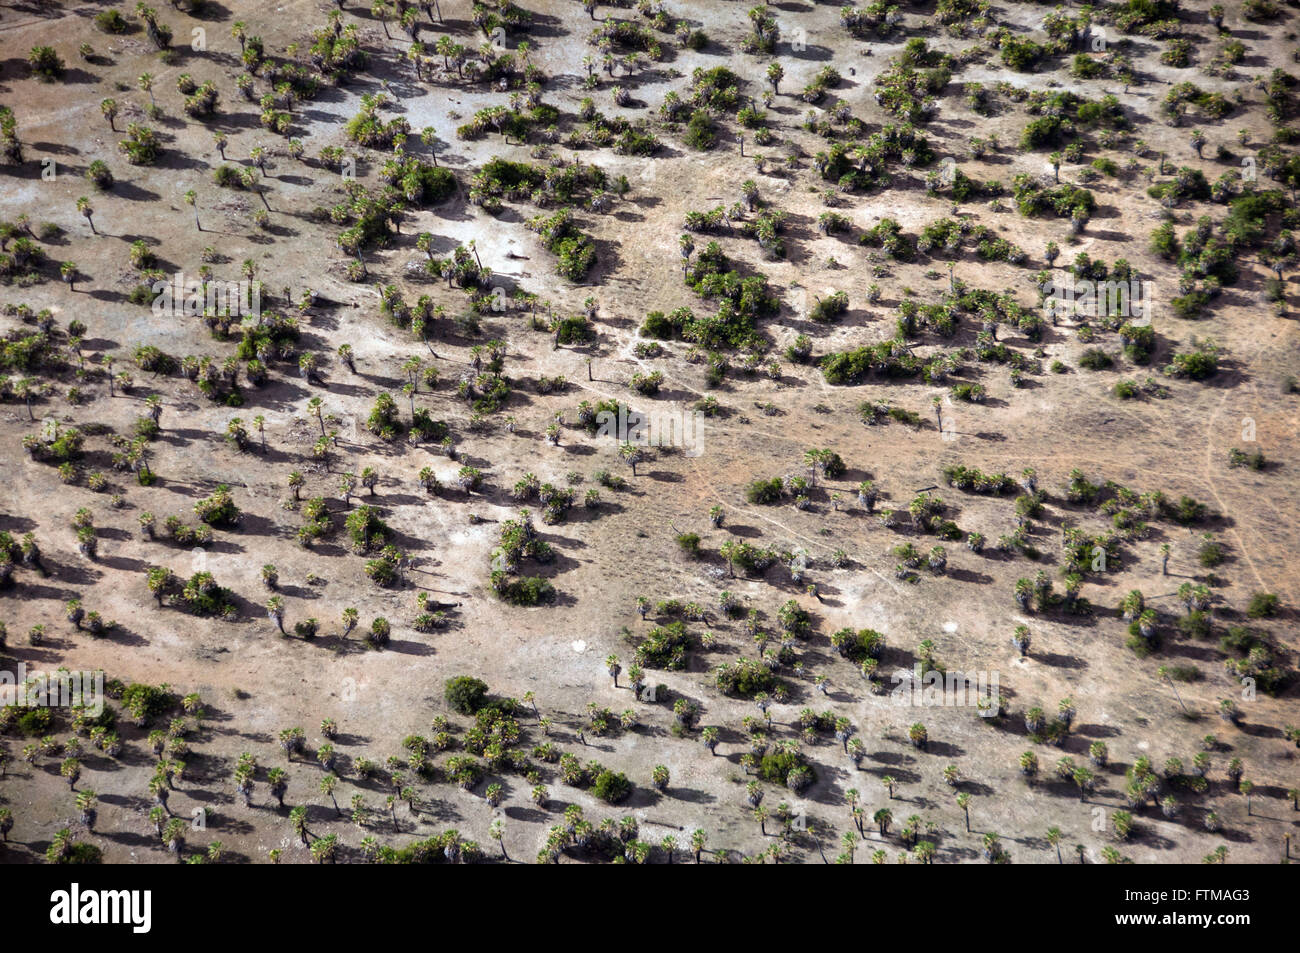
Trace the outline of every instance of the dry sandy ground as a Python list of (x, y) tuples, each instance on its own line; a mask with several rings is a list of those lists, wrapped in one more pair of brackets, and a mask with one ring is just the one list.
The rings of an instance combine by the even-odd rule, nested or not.
[[(1278, 318), (1263, 298), (1264, 269), (1252, 263), (1204, 321), (1157, 317), (1162, 355), (1206, 334), (1227, 348), (1226, 369), (1208, 383), (1169, 381), (1169, 399), (1116, 400), (1111, 385), (1149, 372), (1126, 365), (1095, 374), (1075, 366), (1084, 346), (1067, 327), (1049, 329), (1042, 350), (1073, 368), (1016, 390), (997, 366), (984, 372), (985, 405), (943, 405), (947, 441), (932, 426), (930, 385), (894, 382), (831, 388), (814, 367), (783, 362), (780, 381), (736, 373), (714, 392), (678, 342), (651, 361), (631, 353), (645, 311), (704, 306), (682, 283), (676, 245), (684, 212), (735, 201), (746, 177), (790, 217), (787, 261), (759, 263), (752, 241), (720, 238), (729, 255), (762, 269), (787, 306), (765, 327), (779, 350), (804, 331), (820, 354), (890, 337), (904, 287), (931, 302), (946, 288), (943, 263), (892, 264), (876, 279), (877, 251), (816, 233), (821, 203), (807, 160), (794, 175), (758, 175), (729, 141), (701, 156), (665, 132), (666, 157), (647, 161), (586, 148), (580, 159), (628, 176), (633, 189), (608, 216), (582, 215), (601, 252), (590, 286), (567, 285), (514, 210), (496, 220), (458, 199), (408, 216), (395, 247), (368, 259), (371, 271), (460, 311), (463, 293), (402, 278), (416, 231), (434, 232), (441, 254), (473, 237), (485, 265), (573, 314), (589, 294), (599, 303), (597, 346), (557, 351), (516, 312), (485, 321), (483, 337), (507, 340), (509, 376), (566, 375), (569, 393), (541, 397), (526, 385), (508, 407), (519, 431), (468, 432), (464, 407), (447, 383), (417, 400), (452, 424), (465, 459), (488, 474), (484, 493), (426, 498), (414, 477), (427, 464), (449, 482), (458, 464), (428, 450), (385, 445), (357, 426), (381, 389), (396, 393), (418, 344), (379, 317), (375, 291), (346, 281), (333, 227), (314, 224), (305, 213), (339, 200), (338, 177), (281, 155), (267, 179), (276, 232), (259, 235), (249, 219), (257, 199), (211, 185), (217, 159), (208, 127), (183, 117), (174, 84), (181, 71), (218, 82), (232, 163), (259, 143), (284, 148), (237, 96), (231, 18), (244, 18), (275, 53), (323, 24), (329, 4), (292, 2), (270, 10), (241, 2), (208, 26), (210, 54), (159, 65), (141, 33), (114, 39), (93, 29), (87, 4), (57, 20), (16, 9), (0, 22), (0, 101), (14, 108), (28, 163), (0, 192), (0, 217), (56, 221), (67, 233), (53, 257), (75, 261), (88, 277), (72, 292), (55, 281), (0, 296), (87, 322), (86, 353), (121, 355), (147, 342), (176, 355), (230, 353), (191, 319), (161, 324), (122, 296), (133, 284), (126, 245), (142, 236), (173, 269), (196, 273), (204, 245), (223, 253), (222, 278), (252, 257), (270, 288), (314, 289), (337, 305), (305, 316), (303, 347), (354, 346), (359, 374), (333, 366), (323, 386), (307, 386), (285, 365), (237, 411), (211, 404), (180, 377), (138, 381), (134, 396), (110, 398), (101, 379), (80, 408), (49, 400), (37, 412), (127, 431), (150, 391), (165, 402), (150, 489), (110, 477), (127, 502), (119, 511), (19, 452), (20, 436), (36, 431), (20, 402), (0, 406), (2, 528), (38, 535), (51, 575), (20, 570), (0, 601), (15, 661), (85, 669), (201, 693), (209, 714), (170, 810), (213, 809), (208, 833), (192, 833), (190, 848), (219, 838), (230, 860), (310, 860), (260, 782), (254, 809), (242, 806), (230, 776), (240, 751), (280, 765), (279, 730), (301, 724), (314, 751), (322, 717), (341, 724), (342, 805), (358, 792), (380, 809), (386, 789), (347, 770), (352, 757), (383, 761), (445, 709), (441, 686), (451, 674), (476, 674), (503, 696), (534, 692), (560, 746), (624, 772), (638, 785), (632, 801), (613, 809), (548, 775), (551, 801), (538, 811), (522, 778), (507, 776), (501, 809), (450, 784), (422, 785), (425, 810), (370, 832), (395, 845), (451, 827), (486, 845), (490, 820), (504, 818), (509, 856), (531, 861), (565, 804), (580, 804), (590, 819), (636, 814), (646, 840), (706, 829), (711, 848), (752, 856), (770, 844), (745, 806), (741, 720), (758, 709), (713, 689), (710, 668), (754, 649), (740, 624), (711, 615), (714, 649), (693, 651), (688, 670), (650, 676), (703, 706), (701, 724), (725, 728), (717, 754), (671, 734), (667, 707), (635, 702), (603, 672), (606, 654), (632, 655), (620, 631), (646, 632), (635, 598), (694, 600), (712, 609), (726, 587), (770, 618), (791, 597), (814, 614), (815, 635), (798, 649), (807, 674), (772, 712), (774, 738), (793, 736), (802, 707), (849, 717), (869, 754), (858, 772), (829, 735), (804, 750), (819, 778), (801, 798), (770, 788), (765, 805), (785, 799), (819, 825), (826, 857), (851, 824), (843, 792), (857, 787), (869, 815), (888, 803), (897, 821), (886, 842), (870, 827), (858, 863), (879, 845), (898, 855), (898, 822), (920, 814), (943, 862), (978, 861), (982, 834), (997, 831), (1015, 863), (1055, 861), (1043, 835), (1054, 824), (1094, 862), (1114, 839), (1094, 827), (1098, 812), (1123, 808), (1124, 768), (1140, 755), (1190, 760), (1206, 732), (1220, 736), (1208, 795), (1186, 797), (1176, 819), (1143, 808), (1137, 837), (1117, 847), (1136, 862), (1194, 862), (1224, 843), (1233, 862), (1273, 862), (1298, 816), (1284, 794), (1300, 777), (1280, 727), (1297, 722), (1295, 691), (1246, 703), (1239, 730), (1213, 717), (1219, 699), (1239, 694), (1212, 643), (1181, 640), (1167, 623), (1163, 652), (1138, 661), (1112, 608), (1133, 587), (1172, 615), (1178, 583), (1199, 576), (1196, 533), (1162, 521), (1147, 539), (1125, 547), (1125, 569), (1082, 590), (1102, 611), (1084, 619), (1019, 615), (1010, 590), (1039, 566), (950, 545), (947, 575), (899, 583), (890, 549), (908, 535), (868, 517), (854, 499), (856, 483), (870, 474), (894, 506), (938, 483), (948, 462), (1015, 474), (1032, 465), (1054, 498), (1039, 534), (1052, 573), (1062, 518), (1100, 532), (1103, 518), (1058, 504), (1067, 472), (1202, 500), (1225, 517), (1215, 529), (1231, 554), (1215, 590), (1225, 619), (1261, 589), (1296, 604), (1297, 402), (1280, 384), (1295, 368), (1295, 309)], [(1031, 268), (960, 259), (957, 277), (1033, 304), (1031, 281), (1047, 239), (1109, 261), (1123, 256), (1172, 297), (1178, 273), (1146, 250), (1159, 210), (1143, 176), (1094, 182), (1100, 208), (1082, 239), (1068, 246), (1064, 226), (971, 202), (961, 208), (1030, 252)], [(461, 180), (494, 154), (527, 159), (527, 146), (456, 140), (454, 127), (504, 94), (415, 81), (376, 20), (347, 5), (372, 52), (389, 51), (373, 73), (294, 109), (308, 155), (347, 142), (341, 126), (386, 76), (413, 128), (435, 127)], [(1243, 126), (1264, 142), (1261, 94), (1247, 84), (1162, 68), (1145, 52), (1150, 79), (1120, 99), (1138, 114), (1137, 138), (1213, 179), (1234, 164), (1207, 158)], [(602, 510), (541, 529), (560, 557), (548, 571), (562, 597), (556, 606), (516, 610), (492, 598), (486, 576), (500, 521), (516, 512), (507, 490), (527, 470), (558, 485), (580, 473), (579, 497), (602, 467), (630, 478)], [(545, 425), (584, 399), (626, 397), (626, 380), (641, 367), (662, 368), (668, 385), (654, 406), (681, 410), (712, 391), (729, 412), (706, 426), (701, 455), (658, 454), (629, 477), (612, 444), (567, 427), (559, 448), (544, 443)], [(1013, 714), (999, 727), (964, 709), (911, 710), (876, 695), (827, 640), (841, 626), (872, 627), (887, 635), (891, 670), (928, 637), (951, 669), (998, 672)], [(417, 562), (405, 589), (378, 590), (341, 543), (304, 551), (293, 538), (302, 517), (282, 506), (291, 469), (308, 476), (303, 495), (337, 498), (338, 473), (370, 465), (383, 473), (374, 501)], [(80, 784), (101, 796), (93, 840), (113, 863), (169, 861), (147, 821), (152, 762), (139, 730), (123, 729), (129, 752), (119, 761), (88, 757)], [(805, 55), (783, 52), (788, 92), (830, 62), (846, 76), (841, 95), (874, 132), (887, 118), (871, 98), (871, 81), (903, 41), (860, 44), (838, 28), (836, 6), (790, 2), (774, 7), (783, 24), (807, 30)], [(1044, 87), (1050, 74), (1009, 74), (995, 57), (959, 73), (928, 136), (977, 180), (1042, 172), (1042, 157), (1007, 146), (984, 162), (970, 161), (965, 140), (993, 133), (1013, 145), (1028, 116), (1011, 102), (990, 120), (966, 110), (957, 83), (976, 80)], [(634, 78), (636, 109), (613, 107), (606, 82), (594, 96), (607, 115), (645, 116), (698, 65), (728, 64), (761, 91), (762, 59), (742, 54), (743, 4), (667, 5), (701, 22), (714, 43)], [(3, 740), (14, 760), (0, 793), (17, 820), (5, 861), (38, 860), (56, 828), (79, 825), (55, 758), (20, 764), (21, 737)], [(578, 4), (525, 0), (545, 21), (532, 57), (552, 79), (544, 99), (573, 113), (590, 23)], [(199, 555), (138, 538), (137, 514), (181, 515), (218, 483), (231, 483), (245, 522)], [(1212, 89), (1245, 89), (1250, 111), (1206, 127), (1212, 145), (1198, 162), (1186, 134), (1153, 118), (1171, 76)], [(239, 620), (223, 624), (153, 607), (142, 573), (161, 563), (184, 575), (204, 566), (242, 599)], [(97, 108), (107, 94), (124, 104), (119, 130), (149, 102), (133, 78), (154, 71), (168, 157), (151, 170), (126, 164)], [(810, 511), (746, 504), (749, 480), (798, 472), (808, 447), (838, 450), (850, 471), (820, 488)], [(718, 545), (729, 538), (809, 552), (821, 599), (810, 598), (779, 566), (762, 579), (716, 579)], [(914, 177), (894, 191), (847, 197), (842, 209), (860, 230), (890, 215), (912, 233), (949, 210)], [(1022, 750), (1036, 748), (1046, 774), (1062, 753), (1082, 762), (1096, 739), (1106, 740), (1112, 760), (1086, 804), (1064, 783), (1024, 784), (1015, 765)], [(312, 834), (339, 833), (348, 860), (363, 833), (333, 814), (314, 763), (291, 763), (288, 804), (310, 803)], [(1015, 528), (1012, 503), (939, 488), (954, 520), (993, 539)], [(1071, 695), (1080, 714), (1063, 751), (1028, 742), (1019, 713)], [(28, 79), (22, 60), (33, 43), (51, 42), (71, 65), (83, 40), (106, 56), (53, 87)], [(263, 614), (262, 564), (279, 566), (288, 624), (314, 615), (328, 636), (313, 643), (279, 637)], [(394, 621), (393, 644), (378, 652), (332, 638), (345, 605)], [(328, 474), (311, 462), (311, 395), (343, 420), (341, 451)], [(1229, 23), (1250, 49), (1245, 78), (1290, 62), (1283, 32)], [(846, 289), (852, 309), (838, 325), (813, 325), (794, 311), (801, 290)], [(578, 740), (587, 704), (640, 710), (640, 730)], [(86, 164), (105, 159), (121, 184), (94, 199), (97, 238), (74, 208)], [(768, 112), (778, 136), (812, 156), (821, 142), (798, 127), (807, 104), (782, 94)], [(418, 590), (461, 605), (450, 630), (426, 636), (410, 629)], [(220, 438), (229, 418), (265, 415), (269, 452), (240, 455)], [(926, 427), (862, 426), (855, 408), (878, 399), (922, 413)], [(1273, 468), (1260, 474), (1225, 467), (1248, 417)], [(62, 601), (75, 596), (119, 626), (96, 641), (62, 621)], [(96, 562), (79, 557), (69, 520), (80, 506), (93, 508), (101, 540)], [(434, 342), (444, 382), (464, 371), (473, 341), (457, 337)], [(1192, 721), (1155, 671), (1161, 664), (1197, 664), (1205, 678), (1177, 689)], [(1235, 756), (1258, 787), (1251, 815), (1222, 772)], [(969, 830), (940, 772), (955, 763), (972, 795)], [(466, 3), (442, 3), (452, 34), (472, 44)], [(702, 534), (703, 563), (679, 555), (673, 529)], [(997, 20), (1035, 27), (1043, 9), (998, 6)], [(1030, 658), (1018, 660), (1009, 633), (1021, 621), (1034, 631)], [(1291, 653), (1296, 650), (1292, 610), (1268, 628)], [(924, 753), (907, 744), (906, 726), (923, 720), (933, 741)], [(1068, 81), (1081, 94), (1121, 93), (1114, 80)], [(21, 635), (39, 621), (55, 636), (36, 649)], [(932, 45), (955, 52), (975, 41), (928, 33)], [(666, 794), (648, 785), (654, 764), (671, 769)], [(800, 837), (794, 858), (821, 862), (813, 840)], [(202, 234), (180, 196), (197, 188)], [(37, 158), (56, 159), (57, 179), (39, 179)], [(1224, 818), (1217, 836), (1200, 828), (1209, 808)], [(1172, 544), (1171, 577), (1161, 577), (1159, 549)], [(706, 521), (714, 503), (727, 512), (721, 530)], [(191, 18), (163, 10), (181, 37)], [(844, 570), (828, 566), (836, 548), (853, 559)], [(884, 290), (880, 305), (865, 304), (872, 281)], [(1177, 222), (1190, 225), (1203, 209), (1181, 208)], [(881, 777), (900, 782), (891, 804)], [(106, 461), (103, 436), (87, 443)]]

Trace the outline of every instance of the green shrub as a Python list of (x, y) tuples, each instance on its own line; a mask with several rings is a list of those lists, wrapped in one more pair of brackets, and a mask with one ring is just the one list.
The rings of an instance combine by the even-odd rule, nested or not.
[(1260, 592), (1256, 592), (1252, 596), (1247, 608), (1247, 617), (1254, 619), (1275, 617), (1279, 608), (1279, 599), (1276, 594)]
[(795, 752), (780, 752), (765, 755), (761, 760), (759, 767), (759, 775), (765, 780), (782, 785), (786, 783), (789, 773), (796, 768), (808, 769), (808, 765), (801, 755)]
[(1001, 57), (1004, 64), (1014, 70), (1021, 72), (1030, 72), (1043, 56), (1045, 52), (1043, 47), (1026, 38), (1008, 34), (1003, 40), (1001, 46)]
[(523, 577), (511, 580), (503, 571), (494, 571), (492, 575), (492, 583), (494, 590), (503, 601), (515, 606), (528, 607), (554, 602), (555, 590), (549, 581), (541, 577)]
[(488, 690), (487, 684), (476, 678), (462, 675), (446, 680), (444, 694), (446, 702), (456, 711), (465, 715), (474, 715), (484, 704)]
[(746, 489), (746, 498), (750, 503), (759, 504), (769, 504), (778, 502), (781, 498), (783, 485), (781, 478), (775, 477), (769, 480), (758, 479), (752, 482)]
[(1096, 371), (1107, 369), (1113, 365), (1113, 359), (1102, 350), (1096, 347), (1085, 350), (1079, 361), (1080, 366)]
[(702, 152), (712, 148), (716, 140), (716, 134), (714, 130), (714, 124), (707, 111), (700, 109), (693, 112), (687, 125), (684, 141), (692, 148)]
[(594, 796), (609, 804), (617, 804), (626, 799), (631, 792), (632, 786), (624, 774), (611, 771), (606, 769), (597, 774), (592, 783), (591, 791)]
[(48, 46), (36, 46), (31, 49), (28, 58), (28, 64), (32, 71), (36, 75), (44, 82), (53, 82), (61, 78), (65, 70), (64, 63), (54, 49)]
[(119, 34), (126, 33), (129, 29), (129, 23), (117, 9), (108, 9), (95, 15), (94, 20), (97, 28), (106, 33)]

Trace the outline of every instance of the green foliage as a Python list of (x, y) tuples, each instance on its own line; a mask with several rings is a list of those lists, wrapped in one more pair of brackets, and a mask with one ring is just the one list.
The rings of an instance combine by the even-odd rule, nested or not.
[(707, 111), (698, 108), (691, 115), (684, 137), (685, 144), (698, 151), (708, 151), (716, 142), (715, 126)]
[(760, 693), (766, 693), (776, 686), (777, 682), (773, 674), (767, 667), (757, 660), (742, 657), (735, 662), (720, 664), (715, 670), (715, 684), (722, 694), (751, 698)]
[(194, 504), (194, 512), (201, 521), (211, 526), (234, 526), (239, 522), (241, 514), (232, 497), (229, 486), (221, 483), (212, 494)]
[(752, 482), (746, 489), (746, 498), (750, 503), (759, 504), (769, 504), (779, 502), (783, 493), (783, 483), (780, 477), (775, 477), (768, 480), (759, 479)]
[(485, 703), (488, 690), (486, 683), (474, 677), (462, 675), (448, 679), (445, 684), (444, 695), (446, 702), (456, 711), (465, 715), (475, 715)]
[(620, 803), (628, 797), (632, 789), (632, 784), (622, 772), (618, 773), (608, 770), (602, 770), (592, 779), (591, 794), (608, 804), (615, 804)]
[(1010, 34), (1006, 34), (1001, 43), (1001, 59), (1005, 65), (1019, 72), (1032, 72), (1034, 67), (1044, 55), (1045, 51), (1043, 47), (1028, 38)]
[(797, 769), (812, 770), (802, 755), (796, 752), (779, 752), (766, 755), (760, 760), (758, 774), (765, 780), (775, 783), (785, 785), (791, 772)]
[(119, 148), (127, 157), (129, 162), (136, 165), (150, 166), (156, 163), (160, 152), (160, 141), (156, 132), (148, 127), (133, 123), (128, 125), (127, 138), (119, 142)]
[(812, 320), (824, 323), (833, 321), (846, 311), (849, 305), (849, 300), (847, 292), (837, 291), (823, 298), (819, 298), (808, 314)]
[(687, 653), (691, 640), (682, 621), (673, 621), (665, 625), (653, 628), (635, 648), (636, 662), (644, 667), (680, 670), (685, 669), (687, 661)]
[(349, 513), (344, 524), (351, 540), (353, 551), (360, 554), (381, 550), (386, 546), (391, 533), (390, 529), (380, 517), (378, 508), (368, 505), (361, 505)]
[(503, 601), (516, 606), (527, 607), (545, 604), (553, 602), (556, 594), (553, 585), (543, 577), (523, 577), (512, 579), (502, 571), (493, 571), (491, 579), (493, 589)]
[(1247, 608), (1247, 617), (1254, 619), (1274, 617), (1278, 611), (1280, 603), (1277, 595), (1272, 593), (1257, 592), (1252, 595)]
[(558, 257), (556, 269), (560, 275), (574, 282), (582, 281), (596, 260), (596, 250), (593, 241), (579, 229), (573, 220), (573, 212), (565, 207), (549, 216), (538, 216), (527, 223), (529, 229), (539, 234), (545, 247)]
[(1077, 213), (1090, 215), (1095, 207), (1095, 198), (1092, 192), (1084, 188), (1063, 184), (1048, 188), (1027, 174), (1016, 176), (1014, 194), (1020, 213), (1027, 217), (1038, 217), (1049, 213), (1061, 217), (1069, 217)]

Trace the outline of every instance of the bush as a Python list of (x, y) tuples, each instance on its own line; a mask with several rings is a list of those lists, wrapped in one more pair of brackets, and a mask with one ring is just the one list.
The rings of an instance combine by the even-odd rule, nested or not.
[(834, 320), (848, 309), (849, 301), (847, 293), (843, 291), (837, 291), (825, 298), (819, 299), (811, 310), (809, 315), (812, 320), (819, 322), (830, 322)]
[(696, 110), (692, 115), (688, 123), (684, 141), (691, 147), (700, 151), (705, 151), (711, 148), (716, 140), (713, 122), (705, 110)]
[(160, 149), (157, 133), (153, 130), (147, 127), (132, 123), (127, 128), (128, 137), (119, 143), (119, 148), (127, 157), (129, 162), (136, 165), (153, 165), (157, 160)]
[(234, 526), (240, 521), (240, 510), (233, 500), (229, 486), (222, 484), (208, 497), (201, 500), (194, 504), (194, 512), (203, 522), (211, 526)]
[(806, 771), (811, 770), (800, 754), (792, 752), (783, 752), (765, 755), (760, 762), (759, 775), (765, 780), (778, 784), (785, 785), (790, 772), (800, 768)]
[(540, 235), (546, 248), (558, 257), (556, 269), (560, 275), (574, 282), (581, 281), (596, 261), (596, 249), (591, 239), (581, 231), (573, 221), (572, 211), (566, 208), (560, 210), (551, 216), (539, 216), (529, 221), (527, 227)]
[(1247, 614), (1249, 618), (1256, 619), (1276, 616), (1279, 606), (1279, 599), (1277, 594), (1258, 592), (1253, 594), (1247, 608)]
[(632, 788), (631, 784), (623, 773), (617, 773), (606, 769), (600, 771), (593, 781), (591, 790), (593, 795), (609, 804), (616, 804), (626, 799), (630, 793)]
[(1113, 360), (1104, 351), (1099, 348), (1089, 348), (1084, 352), (1079, 361), (1080, 366), (1096, 371), (1107, 369), (1113, 365)]
[(1021, 72), (1030, 72), (1038, 61), (1043, 57), (1045, 51), (1043, 47), (1026, 38), (1007, 36), (1003, 41), (1001, 47), (1001, 57), (1004, 64), (1014, 70)]
[(767, 693), (776, 685), (776, 679), (765, 665), (754, 659), (741, 658), (737, 663), (719, 665), (715, 671), (715, 680), (718, 690), (727, 695), (737, 695), (750, 698), (759, 693)]
[(746, 498), (750, 503), (759, 504), (770, 504), (779, 502), (782, 494), (782, 481), (778, 476), (768, 480), (759, 479), (753, 482), (746, 488)]
[(509, 579), (503, 571), (497, 571), (492, 574), (492, 586), (502, 600), (514, 606), (528, 607), (553, 602), (555, 597), (555, 590), (549, 581), (541, 577), (522, 577), (518, 579)]
[(1173, 355), (1171, 363), (1164, 368), (1163, 372), (1168, 376), (1183, 377), (1198, 381), (1214, 376), (1218, 370), (1218, 350), (1207, 343), (1203, 343), (1190, 352)]
[(41, 78), (45, 82), (54, 82), (63, 75), (65, 68), (63, 61), (52, 47), (46, 46), (36, 46), (31, 49), (28, 58), (29, 65), (34, 74)]
[(1114, 386), (1114, 394), (1121, 399), (1128, 399), (1135, 398), (1139, 393), (1139, 388), (1137, 384), (1130, 380), (1120, 380)]
[(700, 548), (700, 536), (695, 533), (682, 533), (677, 535), (676, 541), (679, 547), (685, 554), (698, 559), (702, 554)]
[(674, 621), (662, 626), (656, 626), (635, 649), (637, 663), (645, 667), (681, 670), (685, 668), (687, 659), (686, 653), (690, 643), (684, 623), (680, 621)]
[(472, 715), (484, 706), (488, 687), (482, 680), (468, 676), (457, 676), (447, 680), (444, 692), (445, 701), (459, 714)]
[(94, 17), (95, 26), (104, 33), (121, 34), (128, 32), (129, 23), (117, 9), (110, 9), (101, 12)]
[(661, 311), (652, 311), (647, 314), (639, 332), (639, 336), (661, 340), (671, 340), (677, 335), (678, 327)]

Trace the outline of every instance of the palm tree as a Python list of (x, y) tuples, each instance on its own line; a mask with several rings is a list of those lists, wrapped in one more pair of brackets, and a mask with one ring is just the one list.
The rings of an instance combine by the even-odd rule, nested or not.
[(388, 39), (392, 38), (388, 27), (389, 21), (393, 19), (394, 15), (394, 11), (390, 5), (386, 0), (373, 0), (371, 7), (371, 13), (374, 18), (380, 20), (384, 28), (385, 34)]
[(1019, 757), (1019, 767), (1021, 774), (1025, 776), (1031, 783), (1037, 774), (1039, 769), (1038, 760), (1036, 754), (1032, 751), (1026, 751)]
[(682, 234), (678, 241), (680, 254), (682, 261), (683, 274), (685, 278), (688, 271), (690, 257), (695, 249), (695, 245), (693, 240), (689, 234)]
[(250, 151), (250, 159), (260, 170), (263, 177), (266, 177), (266, 167), (269, 159), (265, 147), (261, 146), (255, 146)]
[(1086, 802), (1088, 794), (1092, 791), (1095, 786), (1095, 778), (1092, 772), (1088, 768), (1080, 767), (1073, 772), (1073, 779), (1079, 789), (1081, 802)]
[(1017, 648), (1021, 657), (1026, 657), (1031, 644), (1031, 637), (1028, 627), (1023, 625), (1018, 625), (1015, 629), (1013, 634), (1012, 641)]
[(970, 833), (969, 810), (969, 805), (971, 797), (970, 792), (962, 792), (957, 795), (956, 800), (959, 807), (964, 810), (966, 832)]
[(1061, 830), (1054, 826), (1049, 828), (1046, 834), (1046, 838), (1050, 846), (1055, 847), (1058, 858), (1058, 864), (1063, 864), (1063, 860), (1060, 847), (1062, 836)]
[(88, 198), (84, 196), (77, 198), (76, 206), (77, 211), (85, 217), (93, 234), (98, 234), (93, 223), (93, 218), (94, 210)]
[(177, 859), (180, 860), (185, 841), (184, 834), (188, 825), (182, 818), (173, 818), (166, 825), (161, 835), (163, 841), (169, 851), (177, 855)]
[(265, 606), (268, 618), (275, 623), (281, 634), (285, 634), (283, 623), (284, 608), (283, 599), (277, 595), (269, 598)]
[(644, 452), (642, 448), (636, 445), (626, 442), (619, 446), (619, 454), (623, 461), (631, 467), (632, 475), (636, 477), (636, 465), (644, 460)]
[(609, 674), (612, 678), (614, 687), (618, 688), (618, 676), (622, 670), (619, 657), (617, 655), (611, 654), (606, 658), (605, 663), (606, 668)]
[(359, 618), (358, 609), (349, 606), (342, 611), (343, 632), (342, 637), (346, 639), (350, 632), (357, 626)]
[(203, 231), (200, 222), (197, 205), (197, 196), (195, 190), (189, 189), (183, 195), (183, 201), (194, 209), (194, 215), (197, 231)]
[(119, 109), (118, 105), (114, 99), (107, 98), (101, 101), (100, 107), (103, 115), (110, 125), (110, 130), (115, 132), (114, 119), (118, 115)]
[(873, 822), (877, 824), (881, 836), (886, 837), (889, 824), (892, 822), (892, 812), (887, 808), (880, 808), (873, 816)]
[[(268, 770), (267, 780), (271, 795), (276, 798), (280, 808), (284, 808), (284, 799), (287, 789), (288, 776), (286, 771), (279, 767), (273, 767)], [(248, 795), (251, 796), (251, 783)]]
[(1199, 128), (1192, 130), (1190, 135), (1191, 143), (1197, 154), (1198, 158), (1202, 158), (1202, 150), (1206, 141), (1206, 136)]
[(257, 178), (255, 173), (250, 169), (245, 168), (240, 174), (240, 182), (244, 189), (254, 193), (261, 199), (267, 212), (272, 211), (266, 196), (266, 188)]
[(302, 841), (303, 845), (309, 845), (309, 839), (308, 838), (309, 832), (306, 825), (307, 817), (306, 807), (302, 806), (294, 807), (290, 812), (290, 822), (295, 833)]
[(140, 89), (148, 92), (151, 102), (151, 106), (156, 107), (156, 102), (153, 92), (153, 82), (154, 78), (151, 74), (146, 72), (138, 78), (137, 84)]
[(784, 70), (781, 64), (774, 61), (767, 67), (766, 74), (767, 81), (771, 84), (774, 96), (779, 93), (779, 85), (784, 76)]
[(326, 434), (323, 419), (323, 405), (321, 397), (312, 397), (308, 403), (308, 408), (311, 414), (317, 418), (321, 431), (321, 436), (325, 438)]

